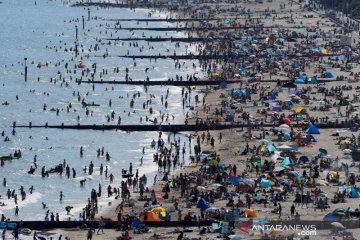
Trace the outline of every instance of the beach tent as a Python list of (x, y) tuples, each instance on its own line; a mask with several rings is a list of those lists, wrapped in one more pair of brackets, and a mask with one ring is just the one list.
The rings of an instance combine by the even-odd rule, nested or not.
[(253, 217), (257, 217), (256, 211), (252, 209), (246, 209), (244, 215), (243, 213), (243, 217), (247, 217), (252, 218)]
[(297, 32), (293, 31), (291, 35), (292, 38), (298, 38), (299, 36)]
[(290, 165), (291, 162), (290, 161), (289, 157), (286, 157), (282, 160), (281, 165), (283, 167), (288, 167), (286, 166)]
[(147, 216), (147, 220), (145, 221), (154, 222), (159, 222), (160, 220), (160, 219), (154, 212), (148, 211), (148, 212), (141, 214), (139, 218), (140, 220), (140, 221), (144, 222), (145, 220), (145, 215)]
[(320, 132), (316, 126), (312, 124), (311, 123), (305, 132), (307, 134), (320, 134)]
[(353, 186), (350, 186), (348, 189), (350, 198), (359, 198), (360, 197), (359, 194)]
[(209, 204), (205, 199), (201, 198), (198, 202), (196, 206), (196, 208), (198, 208), (202, 211), (204, 211), (209, 208)]
[(232, 176), (230, 177), (229, 177), (228, 181), (234, 184), (240, 184), (240, 179), (238, 177)]
[(283, 136), (284, 139), (287, 140), (291, 140), (292, 139), (289, 133), (284, 133)]
[(303, 108), (305, 107), (299, 106), (295, 108), (294, 107), (294, 112), (297, 113), (302, 113), (300, 112), (305, 109)]
[(272, 145), (268, 145), (266, 148), (267, 151), (270, 152), (275, 152), (276, 150), (276, 148)]
[(224, 22), (224, 24), (230, 24), (230, 20), (229, 19), (225, 19)]
[(319, 156), (321, 157), (323, 157), (327, 156), (327, 150), (320, 148), (319, 151)]
[(269, 188), (269, 180), (262, 179), (261, 182), (261, 187), (264, 188)]
[(282, 111), (281, 106), (275, 106), (271, 109), (273, 110), (271, 111), (278, 112)]
[(288, 125), (292, 123), (291, 122), (290, 119), (286, 118), (285, 118), (283, 122), (283, 123)]
[(161, 207), (156, 207), (151, 210), (151, 211), (155, 213), (164, 212), (166, 212), (165, 208)]
[(329, 72), (325, 72), (324, 77), (325, 78), (334, 78), (334, 77), (333, 73)]
[(305, 84), (305, 79), (299, 78), (297, 78), (294, 82), (298, 84)]
[(305, 163), (309, 161), (309, 158), (306, 156), (302, 156), (298, 159), (302, 162)]
[(313, 77), (308, 78), (308, 83), (312, 84), (316, 84), (317, 82), (317, 77), (315, 76), (311, 76)]
[(287, 181), (284, 180), (280, 182), (280, 186), (281, 185), (287, 188), (288, 191), (291, 187), (290, 183)]
[(135, 218), (132, 222), (131, 227), (132, 229), (136, 229), (140, 228), (141, 222), (138, 218)]

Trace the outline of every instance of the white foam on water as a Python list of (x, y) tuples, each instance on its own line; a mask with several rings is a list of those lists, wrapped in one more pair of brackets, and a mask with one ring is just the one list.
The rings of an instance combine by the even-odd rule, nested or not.
[(1, 200), (5, 205), (6, 206), (0, 206), (0, 210), (6, 210), (15, 209), (15, 207), (18, 206), (20, 208), (27, 206), (31, 204), (34, 204), (39, 202), (42, 196), (42, 194), (38, 192), (33, 192), (33, 194), (28, 194), (27, 193), (26, 198), (23, 202), (21, 199), (21, 196), (18, 196), (18, 203), (17, 205), (15, 203), (13, 198), (9, 199), (7, 199), (7, 197)]

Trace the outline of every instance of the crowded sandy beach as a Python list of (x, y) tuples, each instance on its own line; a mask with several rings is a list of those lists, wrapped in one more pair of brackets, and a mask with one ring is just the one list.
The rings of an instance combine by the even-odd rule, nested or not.
[[(3, 141), (1, 152), (0, 226), (3, 239), (279, 239), (358, 239), (360, 211), (358, 182), (360, 178), (359, 91), (359, 23), (339, 12), (332, 11), (313, 1), (274, 0), (270, 1), (148, 2), (92, 2), (38, 1), (27, 3), (30, 13), (27, 17), (20, 0), (19, 10), (24, 16), (20, 31), (29, 31), (38, 42), (31, 48), (17, 39), (12, 30), (5, 29), (8, 49), (1, 60), (2, 106), (1, 130)], [(34, 29), (23, 26), (37, 15), (46, 20), (55, 8), (61, 14), (52, 16), (47, 30), (38, 30), (34, 21)], [(4, 1), (5, 7), (17, 9), (18, 5)]]

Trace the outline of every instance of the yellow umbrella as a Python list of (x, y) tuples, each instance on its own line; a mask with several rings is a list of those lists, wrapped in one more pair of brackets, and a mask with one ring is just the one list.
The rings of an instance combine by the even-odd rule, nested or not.
[(294, 107), (294, 112), (296, 113), (300, 113), (303, 109), (304, 111), (304, 107), (299, 106), (295, 108)]
[(165, 208), (161, 207), (155, 207), (157, 208), (154, 208), (150, 211), (157, 213), (166, 212)]

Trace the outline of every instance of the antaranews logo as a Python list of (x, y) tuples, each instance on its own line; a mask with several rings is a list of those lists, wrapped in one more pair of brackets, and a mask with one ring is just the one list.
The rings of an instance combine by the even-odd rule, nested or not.
[(284, 224), (261, 224), (263, 223), (252, 224), (252, 223), (251, 219), (250, 221), (244, 223), (236, 227), (239, 230), (244, 233), (249, 235), (250, 234), (249, 229), (253, 231), (286, 231), (297, 232), (297, 235), (302, 236), (315, 236), (317, 232), (315, 231), (317, 230), (316, 225), (304, 224), (296, 224), (292, 225)]

